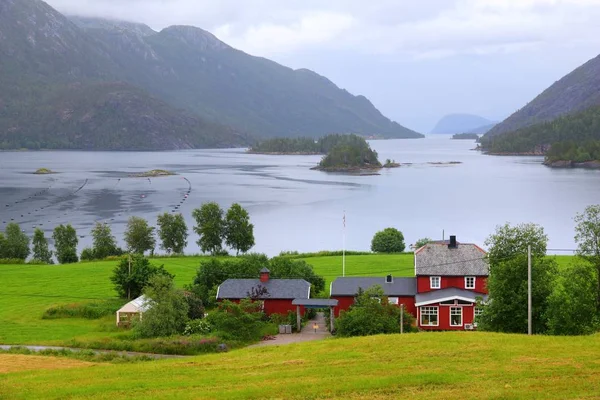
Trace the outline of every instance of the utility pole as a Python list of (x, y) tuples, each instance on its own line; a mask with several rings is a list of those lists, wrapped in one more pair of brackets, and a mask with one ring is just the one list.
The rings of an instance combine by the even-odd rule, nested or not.
[(531, 249), (531, 244), (528, 247), (528, 335), (532, 335), (532, 272)]
[(131, 253), (129, 253), (128, 258), (128, 300), (131, 300), (130, 289), (130, 285), (131, 267)]
[(343, 222), (343, 277), (345, 277), (345, 252), (346, 234), (346, 220), (345, 211), (344, 209)]
[(403, 334), (403, 330), (404, 312), (404, 304), (401, 304), (401, 308), (400, 325), (400, 334)]

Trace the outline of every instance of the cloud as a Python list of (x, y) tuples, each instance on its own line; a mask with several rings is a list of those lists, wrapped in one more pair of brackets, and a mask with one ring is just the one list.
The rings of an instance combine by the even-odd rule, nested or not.
[(50, 4), (67, 13), (127, 19), (146, 23), (156, 29), (175, 24), (196, 25), (212, 32), (229, 44), (256, 55), (271, 56), (309, 50), (349, 49), (364, 54), (405, 54), (417, 59), (427, 57), (449, 57), (459, 54), (479, 54), (512, 51), (528, 51), (531, 47), (553, 42), (559, 37), (564, 44), (581, 40), (581, 36), (600, 38), (599, 10), (600, 0), (432, 0), (424, 2), (381, 0), (367, 3), (363, 0), (249, 0), (245, 1), (231, 0), (128, 0), (49, 0)]

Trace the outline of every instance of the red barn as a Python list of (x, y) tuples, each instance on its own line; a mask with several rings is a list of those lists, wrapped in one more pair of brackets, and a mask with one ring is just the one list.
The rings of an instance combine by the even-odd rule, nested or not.
[(335, 316), (338, 317), (341, 310), (346, 310), (354, 303), (356, 295), (360, 289), (366, 290), (376, 285), (380, 286), (384, 290), (384, 295), (388, 297), (388, 301), (399, 306), (403, 303), (406, 310), (416, 317), (415, 298), (417, 291), (416, 282), (415, 278), (396, 278), (389, 275), (386, 277), (349, 277), (337, 278), (331, 285), (331, 298), (339, 301), (338, 305), (335, 309)]
[[(270, 279), (270, 272), (267, 268), (263, 268), (260, 273), (260, 279), (228, 279), (219, 286), (216, 297), (218, 301), (227, 300), (238, 302), (242, 299), (248, 298), (252, 298), (262, 303), (264, 312), (268, 315), (275, 314), (287, 315), (289, 311), (296, 312), (296, 306), (292, 304), (294, 299), (308, 299), (310, 295), (310, 283), (302, 279)], [(301, 314), (304, 314), (304, 307), (301, 305)]]
[(419, 328), (429, 330), (459, 330), (475, 328), (474, 320), (479, 311), (476, 306), (477, 298), (487, 300), (487, 278), (489, 274), (488, 264), (485, 258), (486, 252), (475, 244), (468, 244), (458, 243), (455, 236), (451, 236), (450, 241), (430, 243), (415, 251), (415, 272), (417, 283), (417, 293), (415, 297), (415, 305), (417, 309), (417, 323)]

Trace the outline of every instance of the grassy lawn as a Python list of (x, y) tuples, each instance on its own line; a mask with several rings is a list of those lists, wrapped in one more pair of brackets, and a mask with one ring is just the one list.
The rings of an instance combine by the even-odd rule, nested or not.
[[(510, 335), (473, 332), (446, 332), (366, 337), (353, 339), (335, 339), (277, 347), (254, 348), (179, 360), (169, 360), (123, 365), (87, 365), (57, 366), (61, 370), (48, 370), (48, 362), (43, 370), (0, 373), (0, 398), (23, 399), (144, 399), (153, 398), (208, 399), (222, 398), (233, 399), (266, 398), (289, 399), (301, 398), (374, 399), (402, 398), (427, 399), (545, 399), (598, 398), (600, 383), (600, 336), (578, 337), (557, 337)], [(6, 362), (0, 354), (0, 366)]]
[[(68, 265), (46, 266), (16, 265), (0, 265), (0, 280), (2, 287), (0, 294), (0, 344), (66, 344), (73, 339), (80, 341), (92, 341), (109, 338), (122, 338), (128, 336), (128, 331), (117, 329), (112, 316), (96, 320), (74, 318), (64, 319), (41, 319), (43, 313), (51, 306), (116, 299), (116, 294), (109, 279), (117, 261), (104, 261)], [(346, 257), (346, 276), (384, 276), (390, 273), (396, 276), (412, 276), (414, 271), (412, 254), (399, 255), (352, 255)], [(176, 284), (181, 287), (191, 282), (203, 257), (184, 257), (182, 258), (160, 258), (152, 261), (157, 265), (164, 264), (167, 269), (176, 276)], [(313, 266), (316, 272), (324, 276), (327, 282), (326, 291), (333, 280), (342, 274), (342, 256), (327, 256), (325, 257), (309, 257), (304, 259)], [(560, 265), (567, 265), (573, 258), (568, 256), (561, 256), (556, 258)]]

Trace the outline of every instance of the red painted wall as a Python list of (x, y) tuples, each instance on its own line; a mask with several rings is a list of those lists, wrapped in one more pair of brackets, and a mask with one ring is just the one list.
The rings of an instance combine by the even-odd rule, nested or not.
[(417, 321), (418, 327), (424, 330), (464, 330), (464, 324), (472, 324), (474, 317), (474, 306), (462, 306), (463, 312), (462, 316), (463, 318), (463, 326), (450, 326), (450, 310), (451, 306), (441, 305), (439, 303), (433, 304), (427, 306), (438, 306), (438, 312), (439, 326), (421, 326), (420, 313)]
[[(465, 281), (463, 276), (441, 276), (441, 289), (453, 287), (463, 289), (465, 289)], [(440, 290), (438, 289), (430, 289), (430, 276), (417, 276), (417, 292), (420, 293), (428, 292), (434, 290)], [(475, 283), (475, 289), (466, 289), (467, 290), (473, 290), (474, 292), (487, 294), (487, 277), (477, 276)]]
[[(292, 304), (293, 299), (265, 299), (264, 302), (264, 311), (266, 315), (276, 314), (287, 315), (290, 310), (295, 313), (297, 309), (295, 305)], [(305, 308), (304, 306), (300, 306), (301, 316), (304, 316)], [(231, 302), (239, 303), (241, 299), (230, 299)]]
[[(349, 309), (351, 305), (353, 305), (355, 300), (353, 296), (335, 296), (331, 298), (337, 300), (338, 300), (338, 306), (334, 308), (334, 313), (335, 317), (339, 317), (340, 311)], [(416, 317), (416, 313), (415, 298), (411, 296), (407, 296), (405, 297), (399, 297), (398, 308), (403, 303), (405, 307), (405, 310), (411, 314)]]

